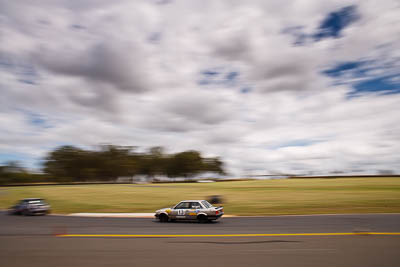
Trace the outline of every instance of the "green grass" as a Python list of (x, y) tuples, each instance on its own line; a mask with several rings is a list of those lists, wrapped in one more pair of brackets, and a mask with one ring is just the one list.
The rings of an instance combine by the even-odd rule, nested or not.
[(52, 206), (54, 213), (96, 212), (153, 212), (157, 209), (171, 206), (183, 199), (205, 199), (211, 195), (222, 195), (225, 200), (224, 204), (226, 214), (245, 215), (311, 214), (342, 213), (393, 213), (400, 212), (400, 178), (342, 178), (340, 179), (297, 179), (206, 183), (187, 183), (132, 185), (79, 185), (57, 186), (36, 186), (4, 187), (0, 188), (0, 209), (7, 208), (19, 199), (31, 197), (39, 197), (47, 199)]

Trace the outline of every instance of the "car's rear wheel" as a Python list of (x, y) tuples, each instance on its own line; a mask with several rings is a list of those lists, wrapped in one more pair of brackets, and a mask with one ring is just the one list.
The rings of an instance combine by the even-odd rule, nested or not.
[(204, 223), (208, 222), (208, 220), (207, 216), (203, 215), (199, 215), (197, 218), (198, 222), (200, 223)]
[(168, 222), (168, 216), (164, 214), (160, 214), (159, 217), (159, 221), (162, 222)]
[(22, 215), (27, 216), (31, 215), (29, 211), (27, 210), (23, 210), (22, 213)]

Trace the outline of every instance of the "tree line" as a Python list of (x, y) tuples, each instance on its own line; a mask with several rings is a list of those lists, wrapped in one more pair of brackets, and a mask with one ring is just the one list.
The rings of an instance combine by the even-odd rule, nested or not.
[(206, 173), (214, 173), (220, 175), (224, 175), (223, 162), (217, 157), (203, 157), (200, 152), (193, 150), (170, 154), (165, 153), (163, 147), (155, 147), (151, 148), (146, 152), (137, 152), (135, 147), (131, 147), (110, 145), (104, 145), (95, 150), (82, 149), (72, 146), (61, 146), (49, 152), (43, 163), (42, 173), (38, 174), (30, 173), (16, 163), (0, 166), (0, 183), (7, 183), (30, 182), (36, 181), (41, 182), (45, 181), (52, 182), (79, 182), (102, 181), (114, 181), (121, 177), (130, 177), (141, 176), (149, 179), (153, 179), (161, 176), (171, 178), (176, 177), (191, 178)]

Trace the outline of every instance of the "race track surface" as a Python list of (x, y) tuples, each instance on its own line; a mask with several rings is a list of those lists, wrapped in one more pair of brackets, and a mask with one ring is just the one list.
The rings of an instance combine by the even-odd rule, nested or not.
[[(130, 237), (125, 235), (213, 235), (258, 234), (333, 233), (362, 233), (366, 232), (383, 233), (400, 233), (400, 214), (346, 215), (251, 217), (223, 218), (220, 222), (204, 224), (190, 222), (160, 223), (152, 219), (112, 218), (92, 218), (57, 216), (10, 216), (0, 212), (0, 266), (132, 266), (181, 265), (198, 266), (209, 265), (234, 266), (400, 266), (400, 235), (388, 235), (302, 236), (289, 235), (281, 236), (248, 236), (234, 237), (208, 236), (186, 237), (177, 236), (171, 237)], [(122, 236), (72, 237), (67, 234), (121, 235)]]

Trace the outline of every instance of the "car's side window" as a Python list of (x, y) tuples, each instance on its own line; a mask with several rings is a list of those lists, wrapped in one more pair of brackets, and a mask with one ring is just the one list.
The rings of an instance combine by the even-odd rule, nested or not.
[(189, 209), (190, 205), (190, 202), (183, 202), (179, 204), (174, 208), (177, 209)]
[(194, 209), (201, 209), (202, 208), (199, 202), (191, 202), (191, 208)]

